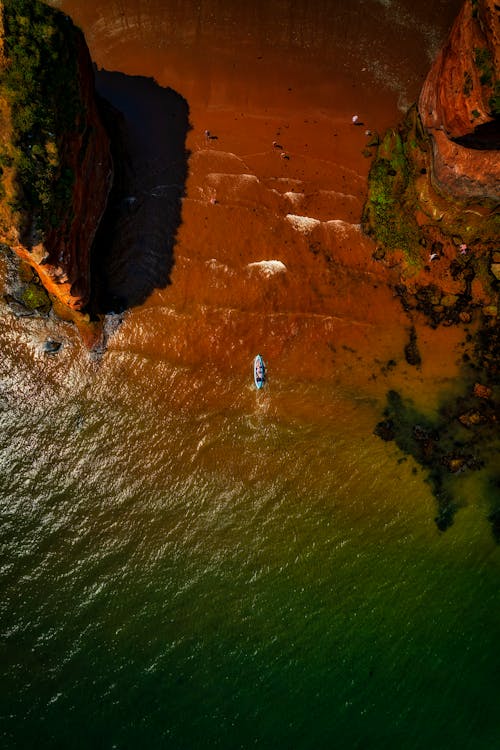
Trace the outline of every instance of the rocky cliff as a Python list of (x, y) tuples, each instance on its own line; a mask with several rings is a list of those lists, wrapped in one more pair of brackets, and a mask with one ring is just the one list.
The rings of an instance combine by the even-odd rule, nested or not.
[(363, 215), (363, 227), (377, 242), (377, 257), (400, 263), (403, 277), (411, 276), (414, 284), (434, 280), (449, 294), (464, 295), (477, 301), (496, 301), (498, 241), (500, 234), (500, 83), (499, 6), (492, 0), (466, 0), (454, 24), (447, 42), (438, 56), (424, 84), (417, 106), (412, 108), (401, 125), (387, 132), (378, 146), (370, 173), (368, 198)]
[(432, 177), (437, 187), (459, 197), (499, 197), (500, 173), (499, 149), (500, 145), (500, 6), (493, 0), (466, 0), (453, 26), (449, 39), (437, 58), (424, 84), (418, 103), (418, 112), (432, 143)]
[(92, 64), (83, 35), (66, 16), (36, 0), (0, 0), (0, 241), (11, 248), (34, 268), (49, 293), (73, 310), (83, 310), (90, 299), (90, 253), (94, 237), (105, 208), (112, 181), (112, 165), (109, 140), (100, 120), (96, 102)]
[[(383, 440), (393, 440), (425, 469), (437, 501), (436, 525), (442, 531), (449, 527), (462, 497), (450, 489), (449, 475), (465, 475), (493, 464), (498, 451), (500, 412), (500, 194), (500, 105), (499, 24), (500, 6), (492, 0), (466, 0), (444, 46), (426, 79), (419, 101), (408, 113), (403, 123), (387, 132), (378, 144), (370, 172), (368, 198), (363, 215), (363, 227), (378, 243), (373, 257), (399, 271), (399, 282), (393, 286), (409, 321), (409, 340), (404, 352), (408, 365), (421, 367), (417, 333), (427, 326), (462, 327), (462, 346), (469, 346), (460, 359), (461, 377), (453, 393), (443, 392), (438, 413), (429, 418), (394, 391), (388, 391), (384, 418), (374, 430)], [(500, 505), (495, 499), (489, 515), (496, 541), (500, 543)], [(498, 498), (496, 479), (491, 495)]]

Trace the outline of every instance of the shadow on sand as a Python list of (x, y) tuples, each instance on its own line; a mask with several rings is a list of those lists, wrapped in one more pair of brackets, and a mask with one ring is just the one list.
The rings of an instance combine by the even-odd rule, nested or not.
[(186, 100), (172, 89), (160, 87), (153, 79), (96, 69), (96, 89), (102, 100), (102, 115), (111, 138), (115, 173), (114, 182), (106, 211), (95, 239), (92, 264), (93, 294), (92, 308), (94, 313), (120, 312), (144, 302), (154, 289), (166, 287), (170, 282), (177, 231), (181, 221), (182, 199), (185, 193), (189, 152), (184, 148), (189, 127), (189, 109)]

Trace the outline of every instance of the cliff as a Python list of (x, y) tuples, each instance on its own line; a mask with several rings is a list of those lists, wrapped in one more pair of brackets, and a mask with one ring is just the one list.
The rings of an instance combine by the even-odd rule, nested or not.
[(424, 284), (437, 284), (446, 295), (455, 295), (459, 300), (453, 311), (437, 302), (432, 320), (458, 320), (467, 302), (496, 306), (498, 274), (498, 239), (500, 235), (500, 80), (499, 11), (493, 0), (466, 0), (453, 26), (448, 40), (439, 54), (426, 79), (417, 105), (410, 110), (403, 123), (387, 132), (378, 145), (370, 172), (368, 197), (363, 214), (363, 228), (377, 243), (376, 257), (391, 264), (400, 263), (402, 280), (414, 289)]
[(109, 140), (100, 119), (96, 102), (92, 64), (82, 32), (74, 26), (68, 17), (36, 0), (0, 0), (0, 242), (7, 245), (34, 268), (48, 292), (58, 300), (74, 310), (83, 310), (90, 299), (90, 253), (94, 237), (105, 208), (112, 181), (112, 165)]
[(500, 162), (498, 151), (500, 147), (500, 9), (494, 0), (466, 0), (454, 24), (448, 40), (431, 69), (424, 84), (418, 103), (418, 112), (432, 143), (432, 177), (436, 186), (456, 196), (499, 198)]
[[(449, 475), (467, 474), (493, 464), (500, 420), (500, 244), (500, 161), (499, 6), (492, 0), (466, 0), (446, 42), (426, 79), (419, 100), (399, 126), (388, 131), (377, 146), (369, 177), (368, 199), (363, 212), (363, 228), (377, 243), (374, 257), (400, 273), (394, 289), (409, 320), (409, 338), (404, 357), (410, 366), (421, 367), (418, 338), (425, 325), (462, 327), (464, 350), (460, 362), (460, 379), (453, 394), (443, 393), (438, 411), (430, 418), (394, 391), (388, 391), (384, 418), (374, 430), (383, 440), (393, 440), (424, 468), (437, 501), (436, 525), (443, 531), (450, 526), (462, 495), (456, 495)], [(495, 502), (489, 516), (496, 541), (500, 543), (500, 507)]]

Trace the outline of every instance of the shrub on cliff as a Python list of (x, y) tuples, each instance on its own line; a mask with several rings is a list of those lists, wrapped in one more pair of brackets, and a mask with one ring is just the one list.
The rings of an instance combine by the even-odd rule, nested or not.
[(63, 140), (79, 129), (82, 118), (77, 67), (76, 38), (77, 30), (66, 16), (36, 0), (4, 0), (2, 15), (4, 33), (3, 42), (5, 61), (0, 73), (0, 94), (10, 106), (11, 136), (8, 142), (3, 144), (0, 163), (13, 168), (14, 189), (10, 194), (3, 188), (13, 210), (23, 216), (30, 215), (29, 224), (41, 237), (46, 230), (58, 225), (70, 202), (74, 176), (64, 162)]
[(401, 250), (410, 264), (419, 265), (421, 252), (419, 229), (414, 216), (417, 200), (414, 188), (414, 180), (417, 167), (413, 155), (422, 145), (422, 134), (415, 108), (412, 108), (400, 130), (392, 129), (388, 131), (379, 146), (369, 174), (369, 191), (362, 218), (363, 229), (383, 248), (390, 250)]

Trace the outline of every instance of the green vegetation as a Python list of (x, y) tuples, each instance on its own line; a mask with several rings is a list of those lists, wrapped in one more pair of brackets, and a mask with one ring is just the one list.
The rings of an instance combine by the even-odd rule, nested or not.
[(63, 14), (48, 7), (38, 0), (3, 0), (4, 50), (7, 61), (0, 78), (0, 94), (10, 105), (13, 134), (12, 143), (5, 146), (0, 156), (0, 167), (13, 166), (17, 186), (16, 193), (10, 199), (11, 209), (20, 213), (28, 212), (34, 216), (36, 229), (42, 234), (59, 224), (70, 202), (74, 177), (72, 170), (63, 162), (63, 139), (80, 128), (80, 123), (84, 123), (77, 72), (76, 39), (77, 30)]
[(411, 109), (403, 126), (397, 131), (388, 130), (379, 148), (369, 174), (369, 192), (363, 215), (363, 225), (365, 230), (374, 237), (375, 241), (388, 250), (402, 250), (409, 264), (416, 265), (420, 263), (421, 248), (419, 244), (419, 230), (413, 211), (403, 207), (408, 206), (415, 209), (417, 200), (414, 185), (417, 169), (414, 154), (420, 147), (423, 137), (416, 110)]
[(467, 71), (464, 72), (464, 77), (463, 92), (464, 96), (469, 96), (471, 92), (473, 89), (473, 80), (471, 74)]
[[(404, 122), (397, 130), (391, 129), (385, 135), (377, 151), (369, 175), (367, 200), (363, 211), (362, 228), (379, 245), (373, 256), (380, 260), (388, 253), (402, 251), (405, 268), (413, 275), (415, 270), (424, 265), (429, 249), (440, 252), (444, 243), (451, 243), (456, 247), (461, 241), (472, 247), (492, 250), (498, 243), (500, 220), (496, 202), (490, 198), (459, 200), (443, 191), (428, 178), (431, 163), (429, 142), (415, 107), (411, 107)], [(490, 287), (489, 272), (485, 269), (483, 283), (485, 289)]]
[(486, 47), (482, 48), (474, 48), (474, 62), (480, 73), (480, 81), (483, 86), (489, 86), (493, 85), (494, 68), (493, 68), (491, 51)]
[(493, 89), (493, 94), (490, 98), (488, 102), (492, 116), (500, 119), (500, 80), (496, 80)]
[(25, 287), (22, 294), (22, 302), (24, 306), (31, 310), (48, 311), (51, 306), (50, 298), (44, 288), (39, 284), (30, 281)]

